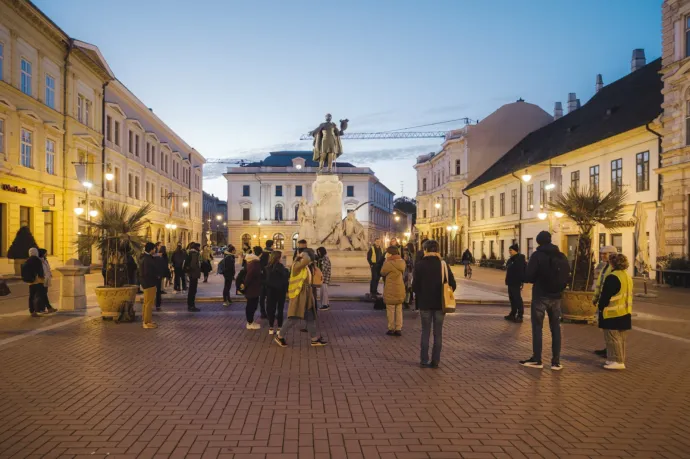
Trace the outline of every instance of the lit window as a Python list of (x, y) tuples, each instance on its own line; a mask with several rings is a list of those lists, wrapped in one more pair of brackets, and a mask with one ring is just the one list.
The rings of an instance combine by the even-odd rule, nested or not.
[(46, 142), (46, 172), (52, 175), (55, 175), (55, 141), (48, 139)]
[(529, 210), (533, 210), (534, 208), (534, 188), (533, 184), (529, 184), (527, 187), (527, 209)]
[(46, 74), (45, 87), (46, 85), (45, 92), (45, 104), (49, 107), (55, 109), (55, 79), (50, 75)]
[(32, 132), (25, 129), (21, 129), (21, 165), (29, 168), (33, 167), (32, 146)]
[(21, 62), (21, 91), (30, 96), (32, 95), (32, 64), (28, 61), (22, 57)]
[(590, 169), (590, 178), (589, 183), (590, 189), (596, 192), (600, 191), (599, 190), (599, 166), (597, 165), (595, 166), (591, 166)]

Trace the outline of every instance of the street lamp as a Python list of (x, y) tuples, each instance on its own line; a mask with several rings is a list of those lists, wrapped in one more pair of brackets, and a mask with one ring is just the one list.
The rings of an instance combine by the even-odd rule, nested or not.
[(400, 216), (396, 215), (395, 217), (395, 221), (397, 222), (400, 221)]
[(529, 174), (527, 169), (526, 169), (524, 174), (521, 177), (521, 178), (525, 183), (529, 182), (532, 178), (532, 175)]
[(98, 211), (94, 209), (89, 211), (89, 215), (90, 217), (94, 217), (98, 216)]
[(436, 209), (440, 209), (441, 208), (441, 204), (440, 202), (436, 202), (434, 206), (435, 206)]
[(84, 208), (79, 203), (78, 207), (75, 208), (74, 211), (77, 216), (81, 216), (84, 212)]
[(216, 219), (217, 221), (221, 221), (222, 217), (222, 215), (218, 214), (217, 216), (216, 214)]

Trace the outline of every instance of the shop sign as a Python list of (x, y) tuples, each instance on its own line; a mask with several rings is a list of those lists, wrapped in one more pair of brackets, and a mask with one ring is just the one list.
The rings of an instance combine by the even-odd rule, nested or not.
[(496, 236), (500, 233), (496, 230), (491, 230), (493, 231), (488, 231), (484, 232), (484, 236)]
[(50, 209), (55, 207), (55, 194), (49, 194), (45, 193), (43, 194), (42, 195), (42, 211), (45, 212), (50, 212)]
[(23, 188), (16, 186), (6, 184), (2, 184), (1, 187), (3, 191), (8, 191), (17, 193), (22, 194), (27, 194), (27, 192), (26, 188)]

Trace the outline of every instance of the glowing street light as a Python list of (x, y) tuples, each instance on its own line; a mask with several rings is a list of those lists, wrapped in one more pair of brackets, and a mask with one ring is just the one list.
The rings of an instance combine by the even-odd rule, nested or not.
[(171, 224), (171, 228), (172, 230), (176, 230), (177, 229), (177, 225), (175, 224)]
[(452, 228), (453, 231), (457, 231), (459, 229), (458, 225), (453, 225)]
[(541, 212), (537, 215), (540, 220), (544, 220), (546, 219), (548, 215), (544, 212)]
[(89, 216), (94, 217), (98, 216), (98, 211), (96, 210), (90, 210), (89, 212)]
[(397, 216), (395, 216), (395, 221), (400, 221), (400, 216), (395, 215)]
[(84, 212), (84, 208), (80, 205), (74, 209), (74, 211), (77, 216), (81, 216)]
[(550, 190), (548, 191), (555, 189), (556, 185), (552, 183), (548, 183), (550, 184), (545, 185), (545, 190)]
[(87, 190), (92, 188), (94, 184), (88, 181), (84, 181), (82, 184)]
[(555, 213), (554, 211), (554, 215), (556, 218), (560, 218), (564, 216), (565, 215), (561, 212), (556, 211)]
[(219, 215), (216, 215), (216, 220), (219, 221), (222, 219), (222, 215), (221, 214), (217, 214)]
[(521, 177), (522, 180), (526, 183), (530, 181), (532, 177), (532, 175), (528, 174), (527, 171)]
[(111, 171), (107, 171), (109, 172), (106, 172), (105, 177), (107, 181), (112, 181), (114, 179), (114, 175)]
[(442, 208), (441, 207), (441, 203), (440, 202), (436, 202), (435, 204), (435, 208), (438, 209)]
[(452, 226), (447, 226), (447, 231), (451, 231), (452, 230)]
[(187, 208), (189, 206), (189, 202), (187, 201), (183, 201), (182, 204), (183, 208)]

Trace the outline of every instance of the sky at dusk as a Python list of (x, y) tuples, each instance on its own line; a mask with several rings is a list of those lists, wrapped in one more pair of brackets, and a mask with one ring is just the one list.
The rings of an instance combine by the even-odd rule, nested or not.
[[(174, 130), (206, 158), (263, 159), (270, 150), (311, 150), (311, 141), (298, 141), (300, 135), (316, 127), (328, 111), (337, 119), (349, 117), (349, 132), (376, 132), (466, 117), (483, 119), (501, 105), (522, 98), (552, 113), (555, 100), (566, 104), (568, 92), (575, 92), (584, 104), (594, 93), (595, 74), (602, 73), (605, 85), (629, 73), (633, 48), (645, 48), (648, 63), (661, 55), (661, 0), (480, 0), (356, 0), (345, 2), (289, 0), (238, 1), (230, 0), (121, 0), (114, 2), (87, 0), (32, 0), (69, 35), (98, 46), (117, 77)], [(405, 195), (414, 196), (417, 183), (412, 165), (419, 154), (440, 150), (440, 139), (412, 140), (344, 141), (344, 161), (372, 168), (387, 187), (400, 194), (402, 180)], [(204, 189), (225, 198), (224, 165), (205, 167)], [(451, 129), (463, 126), (457, 122), (417, 130)]]

